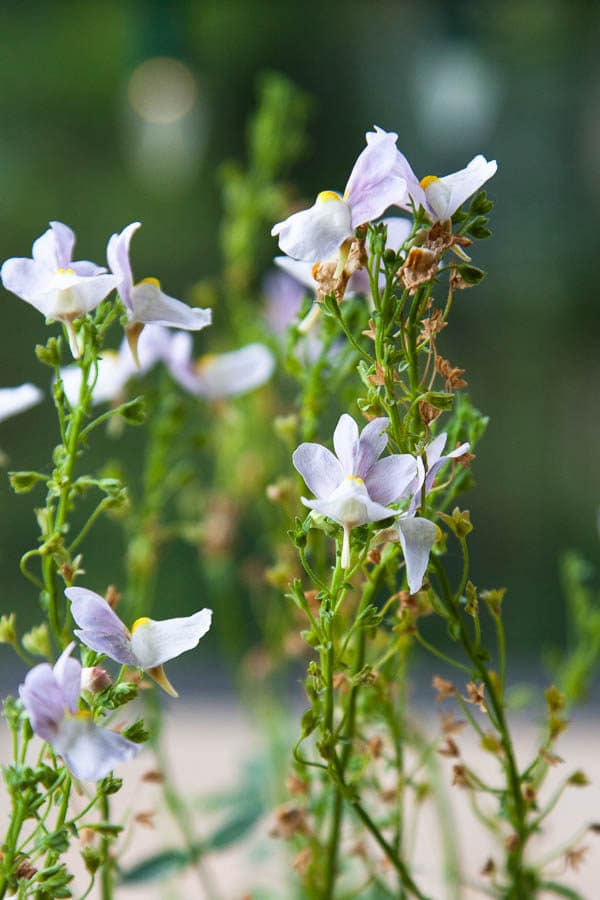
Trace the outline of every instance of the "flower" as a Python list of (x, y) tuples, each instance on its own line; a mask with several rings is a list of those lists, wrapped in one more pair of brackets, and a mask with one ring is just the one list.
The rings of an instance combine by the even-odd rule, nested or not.
[(20, 412), (25, 411), (42, 401), (43, 397), (42, 391), (37, 387), (30, 383), (25, 383), (19, 386), (8, 388), (0, 388), (0, 422)]
[[(278, 256), (273, 259), (276, 266), (293, 278), (298, 284), (315, 291), (316, 284), (313, 274), (314, 266), (309, 262), (295, 259), (285, 256)], [(387, 227), (388, 233), (386, 247), (398, 251), (410, 234), (412, 224), (410, 220), (400, 217), (390, 217), (382, 220)], [(363, 267), (351, 274), (345, 294), (348, 298), (359, 294), (370, 295), (370, 286), (367, 272)], [(301, 292), (296, 304), (289, 303), (290, 307), (295, 306), (299, 309), (303, 293)], [(269, 295), (274, 294), (274, 289), (280, 289), (278, 283), (269, 288)], [(385, 275), (381, 273), (379, 277), (380, 285), (385, 286)]]
[(55, 751), (62, 756), (69, 769), (78, 779), (96, 781), (105, 777), (115, 766), (136, 756), (139, 751), (139, 747), (119, 734), (94, 723), (88, 711), (78, 711), (81, 688), (82, 666), (70, 655), (75, 645), (73, 641), (63, 652), (53, 668), (47, 663), (39, 664), (29, 671), (19, 689), (19, 694), (27, 712), (34, 732), (45, 741), (51, 744)]
[(75, 239), (74, 231), (62, 223), (53, 220), (50, 228), (33, 243), (32, 258), (12, 258), (5, 261), (0, 272), (4, 287), (29, 303), (45, 315), (47, 319), (61, 321), (67, 328), (71, 350), (75, 359), (81, 355), (72, 321), (92, 311), (113, 289), (118, 282), (114, 275), (104, 274), (107, 270), (88, 261), (71, 261)]
[[(402, 161), (399, 171), (406, 181), (408, 194), (417, 209), (421, 205), (433, 222), (449, 220), (452, 216), (467, 199), (482, 187), (497, 171), (497, 164), (495, 160), (489, 161), (482, 155), (475, 156), (464, 169), (449, 175), (441, 177), (430, 175), (419, 180), (405, 157), (399, 153)], [(410, 204), (406, 201), (398, 204), (410, 210)]]
[(333, 191), (324, 191), (318, 194), (315, 204), (308, 209), (296, 213), (274, 226), (271, 233), (279, 238), (280, 249), (287, 255), (295, 259), (311, 262), (318, 262), (329, 259), (338, 253), (347, 240), (353, 237), (355, 229), (362, 224), (378, 218), (390, 205), (403, 206), (407, 201), (404, 167), (405, 160), (396, 147), (397, 134), (386, 132), (376, 126), (375, 131), (366, 133), (367, 145), (356, 161), (345, 189), (343, 197)]
[(66, 597), (71, 601), (71, 613), (79, 629), (73, 632), (87, 647), (112, 659), (122, 665), (129, 665), (143, 669), (169, 694), (176, 698), (177, 694), (164, 673), (163, 663), (177, 657), (183, 653), (196, 647), (199, 641), (208, 631), (211, 624), (212, 610), (202, 609), (191, 616), (157, 621), (144, 617), (137, 619), (129, 631), (104, 598), (90, 590), (80, 587), (72, 587), (65, 590)]
[(143, 326), (151, 323), (189, 330), (199, 330), (211, 324), (212, 314), (210, 309), (193, 308), (182, 302), (165, 294), (161, 289), (160, 282), (154, 278), (146, 278), (134, 285), (129, 253), (130, 242), (133, 235), (141, 226), (141, 222), (133, 222), (127, 226), (118, 234), (112, 234), (107, 245), (107, 259), (111, 270), (118, 280), (118, 291), (126, 307), (128, 318), (130, 323), (126, 330), (133, 356), (137, 363), (137, 340)]
[(273, 354), (267, 347), (259, 343), (250, 344), (237, 350), (221, 354), (207, 355), (196, 360), (192, 356), (193, 346), (191, 336), (180, 332), (173, 336), (168, 351), (163, 358), (173, 378), (186, 390), (191, 394), (213, 400), (245, 393), (260, 386), (270, 378), (274, 369), (275, 361)]
[(302, 443), (293, 454), (293, 464), (317, 499), (312, 501), (302, 497), (302, 503), (338, 523), (343, 528), (342, 567), (348, 568), (350, 560), (350, 532), (352, 528), (394, 516), (395, 512), (386, 505), (395, 502), (403, 496), (418, 474), (417, 460), (409, 454), (395, 454), (379, 460), (387, 444), (386, 430), (390, 421), (384, 417), (374, 419), (365, 426), (360, 436), (356, 422), (346, 413), (340, 417), (333, 436), (335, 455), (317, 443)]
[[(267, 316), (275, 332), (280, 333), (295, 321), (305, 293), (301, 288), (307, 288), (312, 292), (317, 294), (317, 300), (322, 300), (320, 287), (315, 278), (315, 265), (307, 261), (294, 259), (287, 256), (276, 256), (273, 261), (283, 273), (271, 272), (264, 284), (269, 302)], [(412, 224), (410, 220), (402, 217), (390, 217), (381, 220), (387, 227), (387, 247), (396, 251), (400, 249), (411, 232)], [(368, 274), (365, 267), (357, 268), (351, 275), (343, 295), (349, 298), (361, 293), (370, 299), (371, 294)], [(321, 307), (316, 302), (298, 327), (301, 333), (307, 333), (319, 316)], [(385, 274), (379, 273), (379, 288), (385, 287)]]
[(461, 456), (469, 450), (469, 443), (464, 443), (446, 455), (442, 455), (447, 439), (447, 433), (441, 433), (424, 449), (427, 462), (427, 472), (421, 458), (416, 460), (418, 468), (417, 474), (408, 491), (412, 495), (408, 510), (399, 516), (394, 527), (401, 545), (406, 565), (407, 580), (411, 594), (417, 593), (420, 589), (428, 566), (431, 550), (438, 537), (439, 528), (433, 522), (416, 514), (422, 500), (424, 490), (426, 495), (432, 489), (436, 474), (447, 461)]

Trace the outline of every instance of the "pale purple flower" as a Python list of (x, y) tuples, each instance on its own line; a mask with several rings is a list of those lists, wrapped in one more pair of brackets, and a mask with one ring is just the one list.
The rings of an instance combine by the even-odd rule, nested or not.
[(42, 391), (37, 387), (30, 383), (25, 383), (19, 386), (8, 388), (0, 388), (0, 422), (28, 409), (42, 401), (43, 397)]
[(103, 778), (118, 765), (135, 757), (141, 748), (114, 731), (95, 724), (88, 710), (78, 711), (82, 677), (82, 668), (79, 662), (70, 656), (75, 644), (71, 643), (61, 655), (53, 668), (47, 663), (39, 664), (29, 671), (19, 689), (19, 694), (30, 720), (33, 731), (52, 746), (75, 776), (82, 780), (96, 781)]
[(280, 249), (287, 255), (295, 259), (313, 262), (328, 260), (338, 253), (347, 240), (353, 237), (356, 228), (362, 224), (376, 220), (390, 206), (404, 206), (407, 200), (406, 183), (403, 171), (403, 158), (396, 146), (397, 134), (386, 132), (376, 126), (375, 131), (366, 133), (367, 145), (357, 159), (346, 186), (343, 197), (332, 191), (319, 192), (314, 206), (294, 214), (273, 227), (272, 235), (278, 237)]
[[(416, 208), (422, 206), (432, 222), (449, 220), (466, 200), (482, 187), (497, 172), (497, 164), (495, 160), (489, 161), (482, 155), (475, 156), (464, 169), (449, 175), (441, 177), (429, 175), (419, 180), (404, 155), (399, 153), (401, 160), (400, 171), (406, 182), (408, 196), (413, 202)], [(411, 208), (407, 200), (399, 205), (407, 209)]]
[(115, 288), (117, 281), (114, 275), (105, 274), (107, 270), (88, 261), (73, 261), (72, 256), (75, 239), (74, 231), (62, 223), (53, 220), (50, 228), (33, 243), (32, 258), (12, 258), (5, 261), (0, 272), (4, 287), (35, 307), (49, 320), (57, 320), (64, 323), (68, 331), (71, 350), (74, 357), (78, 359), (80, 352), (74, 328), (73, 321), (91, 311)]
[(389, 441), (385, 432), (390, 422), (385, 416), (368, 422), (359, 436), (358, 426), (351, 416), (343, 413), (332, 436), (336, 456), (320, 444), (302, 443), (293, 454), (293, 464), (317, 499), (313, 500), (302, 498), (303, 504), (338, 523), (343, 529), (343, 539), (341, 565), (347, 569), (350, 561), (350, 533), (352, 528), (394, 516), (396, 511), (387, 507), (403, 497), (418, 473), (417, 460), (409, 454), (394, 454), (379, 460)]
[(259, 343), (254, 343), (227, 353), (206, 355), (197, 359), (193, 358), (193, 344), (191, 336), (179, 331), (173, 336), (167, 353), (163, 358), (173, 378), (190, 394), (216, 400), (245, 393), (262, 385), (271, 377), (275, 364), (273, 353), (265, 346)]
[(73, 632), (87, 647), (112, 659), (120, 664), (138, 667), (149, 673), (165, 691), (173, 696), (177, 694), (164, 673), (162, 664), (196, 647), (200, 640), (208, 631), (211, 625), (212, 611), (205, 608), (190, 616), (157, 621), (144, 617), (137, 619), (129, 631), (104, 598), (90, 590), (80, 587), (71, 587), (64, 591), (71, 604), (71, 613), (79, 629)]
[(189, 330), (199, 330), (211, 324), (212, 314), (210, 309), (194, 308), (164, 293), (161, 289), (160, 283), (155, 277), (145, 278), (136, 284), (134, 283), (130, 258), (130, 241), (136, 230), (141, 227), (141, 223), (133, 222), (127, 226), (118, 234), (113, 234), (108, 241), (107, 250), (108, 263), (118, 282), (117, 289), (125, 305), (130, 325), (128, 331), (132, 353), (136, 359), (136, 347), (140, 329), (134, 327), (136, 322), (140, 325), (155, 324)]
[(410, 592), (415, 594), (421, 587), (429, 562), (431, 549), (438, 537), (438, 527), (432, 522), (416, 514), (421, 504), (424, 490), (427, 495), (432, 488), (436, 474), (447, 461), (460, 457), (469, 450), (469, 443), (464, 443), (449, 453), (442, 455), (447, 439), (447, 433), (440, 433), (425, 449), (427, 464), (427, 472), (421, 458), (417, 458), (418, 472), (408, 491), (412, 496), (407, 511), (400, 515), (394, 525), (405, 559), (408, 583)]

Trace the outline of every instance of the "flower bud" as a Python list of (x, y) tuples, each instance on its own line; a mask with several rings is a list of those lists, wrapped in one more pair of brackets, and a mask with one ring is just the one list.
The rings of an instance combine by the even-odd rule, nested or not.
[(88, 667), (82, 669), (81, 685), (81, 689), (93, 693), (99, 693), (106, 689), (113, 681), (106, 670), (98, 666)]
[(23, 647), (30, 653), (34, 655), (49, 658), (51, 655), (51, 649), (47, 625), (43, 623), (30, 629), (22, 638)]
[(8, 615), (2, 615), (0, 618), (0, 643), (5, 643), (13, 645), (15, 644), (17, 639), (15, 625), (15, 613), (11, 613)]

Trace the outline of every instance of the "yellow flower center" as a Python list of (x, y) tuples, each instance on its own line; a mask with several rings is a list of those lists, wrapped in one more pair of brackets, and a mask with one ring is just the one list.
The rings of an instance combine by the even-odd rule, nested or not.
[(425, 190), (433, 183), (441, 180), (437, 176), (433, 175), (429, 175), (420, 180), (420, 186)]
[(79, 720), (88, 721), (92, 719), (92, 712), (88, 709), (82, 709), (73, 714), (68, 710), (65, 711), (65, 717), (69, 719), (75, 719)]
[(131, 632), (132, 634), (141, 626), (148, 624), (152, 620), (148, 617), (140, 617), (134, 621), (131, 627)]
[(364, 484), (364, 480), (361, 478), (357, 476), (349, 475), (348, 477), (347, 475), (347, 480), (351, 481), (360, 485)]
[(342, 200), (341, 196), (337, 193), (330, 190), (320, 192), (317, 196), (317, 201), (321, 203), (325, 202), (334, 201), (340, 201)]
[(153, 277), (147, 277), (138, 282), (141, 284), (150, 284), (160, 289), (160, 282), (157, 278)]
[(75, 274), (75, 273), (74, 269), (70, 268), (60, 268), (60, 266), (57, 270), (58, 275), (59, 274)]
[(210, 366), (216, 358), (216, 354), (206, 354), (196, 359), (194, 368), (197, 374), (200, 374), (208, 368), (211, 367)]

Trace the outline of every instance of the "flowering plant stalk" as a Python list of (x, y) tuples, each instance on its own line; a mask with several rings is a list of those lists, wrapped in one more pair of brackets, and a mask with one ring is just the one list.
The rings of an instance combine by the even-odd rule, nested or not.
[[(305, 620), (302, 637), (313, 651), (305, 683), (308, 702), (294, 754), (293, 803), (280, 810), (277, 832), (293, 841), (305, 896), (342, 897), (358, 883), (375, 896), (432, 897), (410, 860), (420, 808), (433, 791), (428, 763), (434, 750), (453, 760), (453, 784), (467, 791), (475, 813), (497, 842), (497, 853), (483, 864), (478, 889), (484, 895), (514, 900), (548, 893), (577, 896), (547, 873), (553, 855), (536, 862), (527, 849), (557, 801), (538, 799), (549, 768), (558, 760), (551, 747), (564, 726), (564, 697), (556, 687), (547, 692), (548, 724), (533, 760), (518, 760), (507, 715), (503, 590), (478, 590), (470, 579), (469, 536), (473, 527), (469, 513), (457, 505), (457, 497), (471, 485), (472, 452), (488, 421), (469, 404), (463, 371), (441, 355), (442, 332), (451, 324), (457, 297), (485, 276), (471, 261), (473, 242), (489, 237), (488, 217), (493, 205), (480, 186), (494, 174), (497, 165), (477, 156), (461, 173), (418, 180), (392, 135), (376, 128), (356, 163), (343, 196), (323, 191), (312, 208), (295, 214), (272, 229), (288, 259), (283, 268), (307, 285), (312, 284), (316, 300), (307, 320), (305, 309), (291, 329), (293, 353), (308, 335), (321, 348), (301, 380), (310, 382), (310, 371), (320, 372), (320, 391), (327, 390), (322, 357), (329, 355), (329, 377), (351, 356), (357, 376), (350, 407), (368, 421), (360, 434), (356, 421), (344, 412), (333, 433), (334, 453), (321, 444), (303, 443), (293, 453), (293, 463), (313, 497), (301, 497), (309, 515), (297, 518), (291, 533), (305, 576), (291, 581), (288, 596)], [(495, 757), (499, 768), (492, 783), (463, 755), (456, 735), (465, 724), (448, 713), (433, 747), (413, 725), (406, 693), (407, 670), (418, 646), (460, 681), (434, 677), (439, 700), (454, 699), (482, 749)], [(377, 220), (390, 205), (411, 213), (400, 242), (390, 240), (388, 222)], [(300, 408), (311, 439), (319, 424), (305, 403)], [(331, 365), (332, 323), (345, 343)], [(462, 875), (455, 869), (445, 886), (460, 897)], [(361, 297), (347, 291), (351, 280), (365, 273)], [(495, 633), (495, 648), (486, 645), (483, 626), (490, 623)], [(564, 785), (582, 783), (577, 772)], [(383, 854), (389, 873), (376, 861)]]
[[(116, 872), (114, 843), (124, 826), (111, 823), (110, 796), (120, 790), (122, 782), (112, 771), (137, 755), (148, 734), (140, 718), (114, 731), (115, 712), (135, 698), (143, 672), (170, 693), (175, 693), (162, 668), (165, 662), (196, 646), (210, 626), (211, 612), (205, 609), (187, 618), (156, 621), (138, 613), (130, 631), (114, 611), (118, 598), (114, 589), (109, 589), (105, 598), (77, 584), (83, 575), (81, 548), (97, 521), (106, 513), (125, 513), (129, 502), (127, 486), (116, 476), (80, 474), (79, 462), (100, 425), (118, 420), (138, 426), (146, 420), (142, 396), (116, 401), (108, 411), (94, 416), (92, 410), (100, 391), (119, 394), (131, 370), (122, 354), (114, 365), (104, 343), (109, 329), (126, 313), (120, 299), (102, 300), (118, 281), (90, 262), (70, 263), (74, 236), (68, 227), (56, 222), (35, 242), (32, 259), (8, 259), (1, 272), (6, 286), (61, 323), (76, 362), (72, 368), (62, 368), (63, 337), (50, 337), (46, 345), (35, 348), (39, 360), (53, 369), (53, 397), (60, 441), (52, 453), (51, 475), (39, 470), (10, 472), (11, 485), (18, 494), (46, 486), (45, 505), (35, 511), (40, 534), (37, 546), (22, 555), (21, 572), (37, 590), (44, 621), (25, 635), (18, 635), (15, 614), (2, 616), (0, 635), (30, 667), (36, 656), (48, 660), (31, 667), (19, 690), (19, 699), (6, 698), (3, 713), (12, 733), (13, 761), (2, 770), (12, 810), (0, 863), (0, 896), (71, 897), (72, 874), (63, 858), (73, 840), (78, 839), (90, 882), (82, 897), (87, 897), (98, 882), (102, 898), (112, 898)], [(139, 296), (135, 315), (197, 330), (210, 322), (210, 311), (193, 310), (161, 293), (155, 285), (149, 308)], [(166, 354), (168, 332), (155, 334), (153, 358)], [(101, 665), (106, 658), (121, 664), (115, 678)], [(41, 398), (28, 395), (20, 398), (21, 409)], [(137, 345), (145, 321), (135, 334), (134, 358), (139, 364)], [(80, 641), (81, 662), (74, 657), (75, 637)], [(125, 267), (126, 251), (121, 250), (119, 262)], [(36, 736), (42, 740), (41, 748), (32, 741)]]

